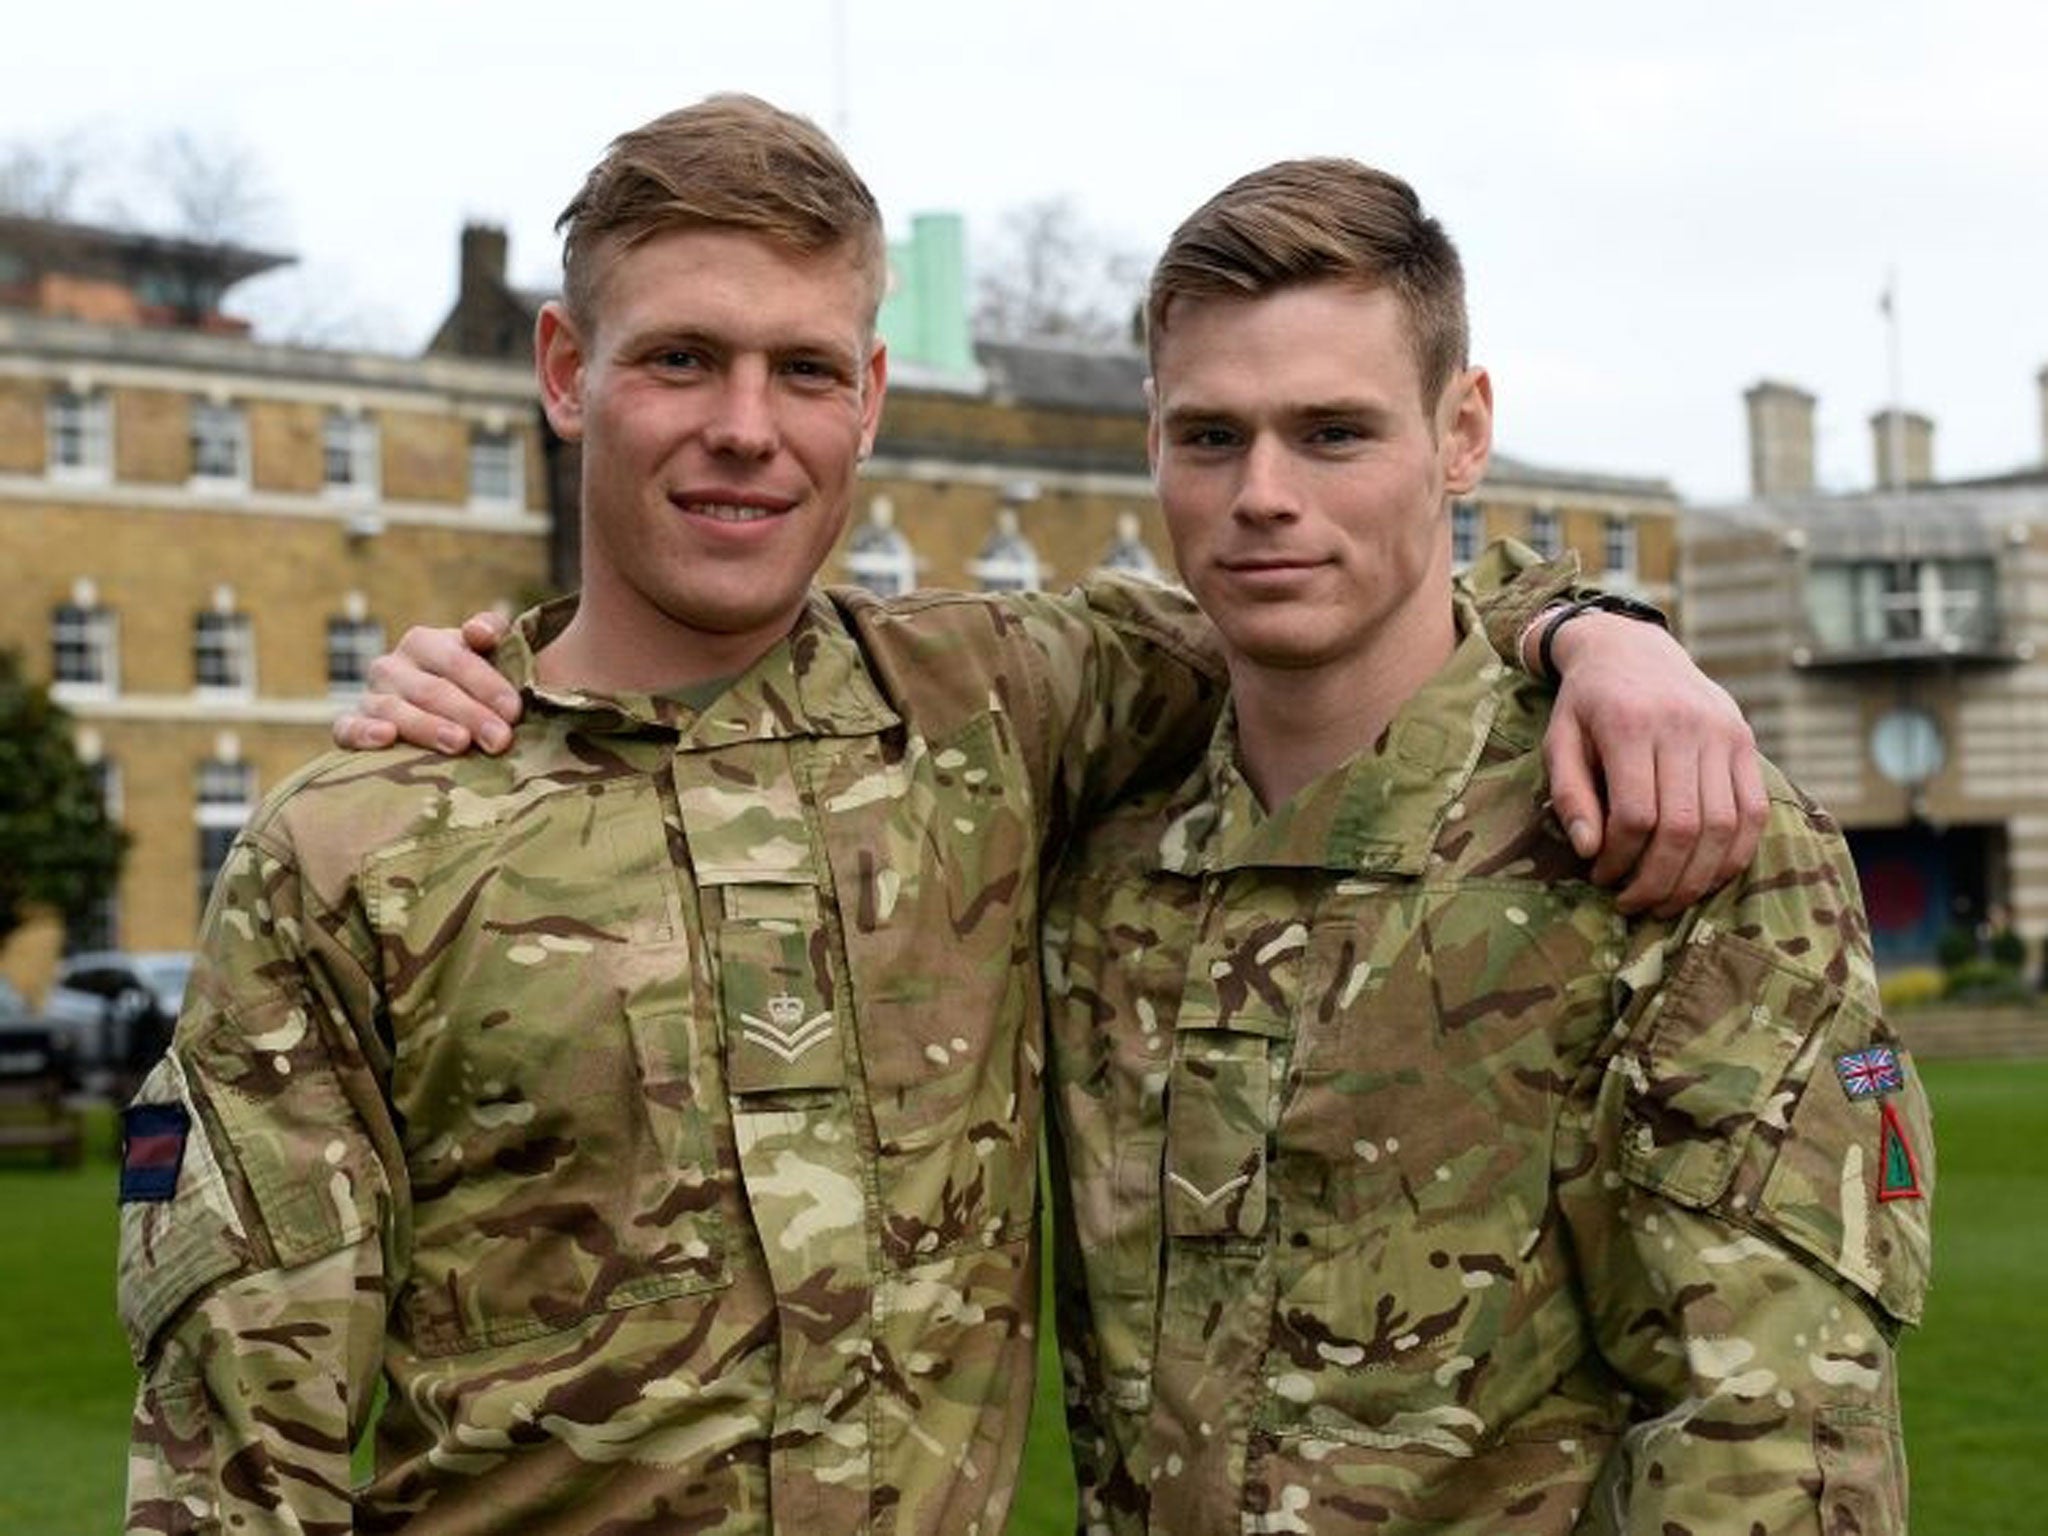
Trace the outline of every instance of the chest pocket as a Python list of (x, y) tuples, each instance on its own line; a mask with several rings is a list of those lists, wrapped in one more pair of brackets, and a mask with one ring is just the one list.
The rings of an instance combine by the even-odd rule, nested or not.
[(703, 1100), (701, 1024), (690, 1006), (692, 966), (654, 787), (636, 782), (537, 802), (502, 825), (418, 841), (376, 859), (365, 876), (369, 906), (382, 938), (395, 1048), (391, 1093), (403, 1130), (414, 1208), (412, 1269), (399, 1298), (398, 1313), (417, 1350), (431, 1356), (541, 1336), (606, 1311), (729, 1283), (717, 1207), (719, 1176)]
[(1166, 1229), (1170, 1237), (1261, 1238), (1266, 1224), (1268, 1185), (1267, 1149), (1274, 1110), (1275, 1046), (1287, 1040), (1309, 930), (1300, 920), (1237, 905), (1227, 899), (1209, 903), (1208, 929), (1189, 957), (1185, 996), (1176, 1021), (1176, 1044), (1169, 1078), (1164, 1193)]
[(1027, 1235), (1032, 1223), (1042, 1070), (1037, 982), (1038, 832), (1024, 763), (1000, 717), (984, 716), (945, 741), (875, 739), (835, 759), (820, 797), (855, 1006), (860, 1069), (876, 1141), (884, 1258), (899, 1268), (958, 1251), (1011, 1243)]

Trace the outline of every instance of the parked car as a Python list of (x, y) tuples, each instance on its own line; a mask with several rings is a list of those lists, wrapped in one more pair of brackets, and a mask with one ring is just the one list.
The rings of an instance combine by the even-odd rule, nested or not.
[[(68, 1091), (78, 1086), (69, 1035), (33, 1011), (19, 990), (5, 978), (0, 976), (0, 1107), (17, 1097), (8, 1090), (23, 1079), (54, 1075), (59, 1087)], [(0, 1127), (0, 1145), (8, 1140)]]
[(43, 1004), (44, 1022), (68, 1034), (76, 1067), (91, 1085), (101, 1088), (139, 1081), (166, 1049), (181, 1006), (194, 957), (188, 952), (101, 952), (78, 953), (62, 961)]

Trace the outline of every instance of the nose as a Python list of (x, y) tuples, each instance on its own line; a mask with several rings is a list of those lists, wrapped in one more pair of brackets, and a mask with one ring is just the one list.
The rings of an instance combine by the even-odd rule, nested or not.
[(744, 362), (732, 368), (722, 380), (704, 434), (707, 446), (717, 454), (756, 459), (770, 457), (778, 445), (779, 437), (768, 369)]
[(1243, 521), (1266, 522), (1291, 519), (1299, 514), (1299, 502), (1292, 472), (1292, 462), (1285, 446), (1270, 434), (1260, 433), (1248, 444), (1240, 461), (1241, 469), (1232, 515)]

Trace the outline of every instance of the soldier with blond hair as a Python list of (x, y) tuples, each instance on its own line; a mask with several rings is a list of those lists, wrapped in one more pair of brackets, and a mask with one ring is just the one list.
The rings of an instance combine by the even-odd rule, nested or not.
[[(582, 449), (582, 593), (524, 615), (499, 658), (522, 717), (502, 755), (450, 758), (412, 747), (319, 760), (274, 792), (243, 833), (208, 906), (200, 966), (171, 1051), (125, 1114), (120, 1308), (141, 1372), (130, 1462), (131, 1531), (998, 1532), (1006, 1519), (1028, 1414), (1036, 1311), (1036, 1169), (1042, 1001), (1036, 959), (1042, 878), (1069, 828), (1183, 763), (1211, 726), (1222, 675), (1210, 637), (1183, 597), (1108, 582), (1071, 597), (877, 599), (813, 585), (843, 526), (884, 397), (881, 220), (866, 186), (813, 125), (750, 98), (713, 97), (618, 138), (565, 213), (565, 294), (539, 317), (535, 362), (548, 421)], [(1671, 663), (1666, 641), (1610, 631), (1606, 719), (1605, 762), (1669, 746), (1611, 726), (1647, 663), (1687, 697), (1676, 750), (1713, 756), (1727, 807), (1751, 765), (1739, 716)], [(1743, 818), (1728, 814), (1700, 860), (1683, 836), (1653, 846), (1650, 900), (1723, 873), (1746, 854)], [(1505, 644), (1562, 580), (1542, 571), (1490, 601)]]

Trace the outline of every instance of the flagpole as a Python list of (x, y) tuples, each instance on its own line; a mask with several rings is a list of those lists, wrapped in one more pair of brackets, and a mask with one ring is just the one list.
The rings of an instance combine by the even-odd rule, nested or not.
[(1905, 489), (1904, 420), (1900, 329), (1897, 307), (1897, 268), (1888, 271), (1881, 307), (1886, 322), (1890, 403), (1886, 439), (1887, 477), (1891, 490)]

